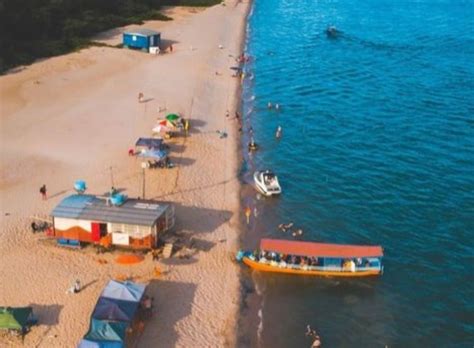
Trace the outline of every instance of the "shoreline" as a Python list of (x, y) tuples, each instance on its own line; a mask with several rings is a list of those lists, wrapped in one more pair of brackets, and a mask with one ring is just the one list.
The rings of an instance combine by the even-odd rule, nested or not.
[[(87, 330), (91, 310), (104, 284), (110, 279), (125, 275), (141, 282), (148, 282), (158, 313), (147, 325), (139, 340), (140, 345), (152, 346), (159, 342), (162, 347), (187, 346), (235, 346), (240, 308), (240, 269), (232, 257), (239, 247), (240, 229), (240, 183), (238, 175), (241, 162), (240, 135), (235, 120), (225, 118), (226, 109), (235, 113), (241, 106), (240, 80), (230, 77), (229, 68), (243, 48), (250, 2), (228, 1), (227, 6), (217, 5), (195, 14), (185, 15), (175, 21), (163, 23), (147, 22), (144, 26), (162, 30), (165, 37), (174, 40), (175, 52), (156, 57), (129, 50), (95, 47), (37, 62), (21, 71), (0, 77), (0, 93), (6, 102), (2, 106), (2, 163), (9, 163), (1, 169), (0, 190), (2, 194), (0, 248), (0, 281), (5, 285), (0, 297), (0, 303), (12, 306), (31, 305), (41, 321), (25, 338), (25, 344), (32, 346), (72, 346)], [(173, 169), (147, 173), (147, 198), (174, 202), (176, 207), (176, 236), (185, 240), (193, 238), (199, 247), (189, 260), (175, 258), (154, 263), (148, 254), (143, 263), (126, 270), (113, 262), (118, 252), (97, 256), (90, 247), (78, 252), (60, 248), (29, 232), (30, 216), (46, 217), (57, 203), (72, 192), (72, 184), (77, 178), (86, 180), (92, 194), (109, 190), (111, 177), (113, 186), (127, 189), (126, 193), (132, 197), (140, 195), (140, 170), (137, 162), (126, 157), (126, 150), (138, 137), (148, 134), (157, 116), (156, 109), (163, 104), (169, 112), (178, 111), (192, 120), (190, 137), (170, 141), (172, 160), (178, 166)], [(73, 299), (63, 292), (76, 277), (88, 286)], [(44, 183), (48, 186), (49, 198), (45, 203), (39, 199), (36, 188)], [(136, 96), (139, 91), (150, 97), (150, 102), (137, 105)], [(225, 130), (230, 135), (225, 139), (219, 139), (215, 130)], [(160, 277), (154, 277), (155, 266), (163, 271)], [(16, 346), (15, 341), (8, 340), (6, 346)]]

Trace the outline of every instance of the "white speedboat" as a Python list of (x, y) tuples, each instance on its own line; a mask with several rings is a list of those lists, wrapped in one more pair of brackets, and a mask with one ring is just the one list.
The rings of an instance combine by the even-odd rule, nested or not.
[(254, 174), (254, 179), (257, 190), (261, 192), (265, 196), (277, 195), (281, 193), (281, 188), (279, 184), (277, 176), (269, 170), (263, 171), (256, 171)]

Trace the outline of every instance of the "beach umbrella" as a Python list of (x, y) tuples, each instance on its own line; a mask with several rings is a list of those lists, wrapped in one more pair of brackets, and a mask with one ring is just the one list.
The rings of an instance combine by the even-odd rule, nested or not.
[(166, 120), (167, 120), (172, 122), (177, 120), (181, 117), (177, 114), (169, 114), (166, 116)]
[(155, 133), (165, 133), (170, 131), (170, 129), (165, 125), (159, 124), (151, 130)]

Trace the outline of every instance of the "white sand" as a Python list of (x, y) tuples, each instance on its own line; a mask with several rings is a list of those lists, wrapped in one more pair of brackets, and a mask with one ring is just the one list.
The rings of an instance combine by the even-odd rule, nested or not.
[[(138, 340), (138, 347), (220, 347), (234, 345), (239, 299), (238, 266), (230, 260), (236, 249), (239, 219), (238, 136), (235, 120), (225, 118), (227, 108), (233, 116), (236, 105), (238, 84), (229, 67), (235, 64), (233, 57), (239, 54), (248, 3), (227, 0), (227, 6), (216, 6), (202, 11), (172, 9), (176, 20), (169, 22), (149, 22), (146, 27), (160, 29), (164, 40), (173, 40), (174, 53), (155, 56), (131, 50), (97, 47), (36, 63), (18, 72), (0, 77), (1, 114), (0, 239), (0, 305), (18, 306), (32, 305), (41, 322), (25, 338), (25, 347), (74, 347), (87, 331), (92, 310), (103, 287), (111, 277), (132, 276), (138, 281), (149, 282), (157, 312)], [(128, 196), (141, 196), (141, 172), (139, 161), (126, 155), (138, 136), (148, 136), (158, 115), (159, 105), (191, 119), (191, 135), (172, 140), (172, 160), (177, 164), (177, 168), (148, 171), (146, 175), (146, 197), (176, 202), (177, 233), (195, 237), (199, 251), (188, 260), (172, 259), (159, 263), (164, 275), (154, 277), (154, 264), (149, 256), (140, 265), (123, 267), (112, 262), (117, 254), (96, 255), (91, 248), (76, 251), (59, 248), (39, 234), (33, 235), (29, 228), (32, 215), (47, 217), (52, 208), (72, 191), (73, 182), (79, 178), (87, 181), (90, 193), (102, 194), (110, 189), (112, 172), (115, 188), (125, 188)], [(77, 277), (87, 286), (77, 295), (64, 293)], [(21, 340), (1, 335), (0, 346), (21, 346)], [(47, 184), (49, 199), (42, 202), (38, 190), (42, 184)], [(142, 91), (149, 102), (138, 104), (137, 94)], [(225, 139), (220, 139), (215, 130), (224, 130), (230, 135)], [(110, 32), (106, 40), (116, 40), (117, 32)]]

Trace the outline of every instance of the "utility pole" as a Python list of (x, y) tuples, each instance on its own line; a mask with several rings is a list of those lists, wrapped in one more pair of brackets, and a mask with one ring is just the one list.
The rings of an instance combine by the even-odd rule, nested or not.
[(113, 174), (112, 166), (109, 167), (111, 178), (111, 187), (115, 187), (114, 183), (114, 179)]
[(145, 168), (142, 168), (142, 199), (145, 199)]

